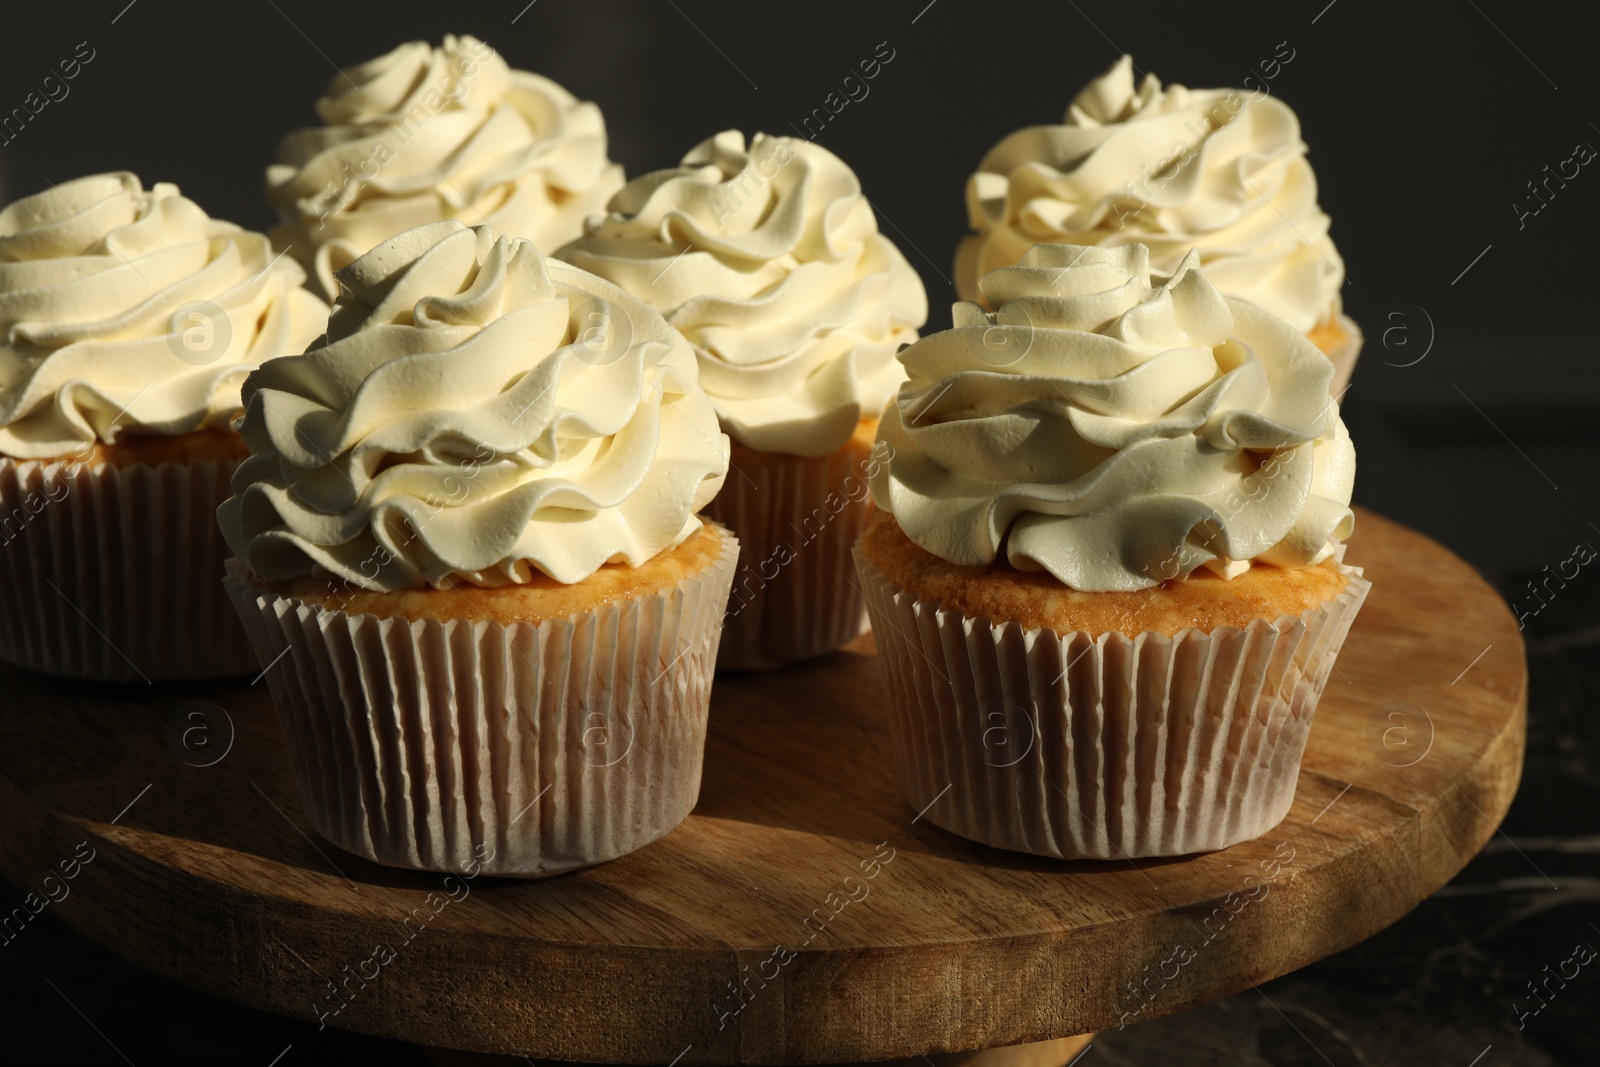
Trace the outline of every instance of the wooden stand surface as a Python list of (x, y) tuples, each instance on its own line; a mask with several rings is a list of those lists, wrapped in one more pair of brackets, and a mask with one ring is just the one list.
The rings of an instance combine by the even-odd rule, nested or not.
[(1348, 556), (1374, 583), (1317, 713), (1291, 815), (1265, 838), (1212, 854), (1165, 861), (1063, 863), (975, 846), (917, 818), (895, 784), (869, 637), (850, 650), (780, 672), (717, 679), (701, 801), (686, 823), (662, 841), (607, 865), (541, 882), (456, 878), (375, 867), (316, 838), (302, 814), (265, 684), (97, 687), (8, 671), (0, 677), (0, 867), (29, 901), (5, 920), (8, 939), (42, 907), (143, 967), (262, 1009), (435, 1046), (563, 1060), (644, 1064), (839, 1063), (975, 1050), (1055, 1039), (1167, 1014), (1244, 989), (1343, 949), (1392, 923), (1453, 876), (1494, 832), (1518, 785), (1525, 736), (1526, 672), (1521, 636), (1507, 607), (1468, 565), (1426, 537), (1364, 512)]

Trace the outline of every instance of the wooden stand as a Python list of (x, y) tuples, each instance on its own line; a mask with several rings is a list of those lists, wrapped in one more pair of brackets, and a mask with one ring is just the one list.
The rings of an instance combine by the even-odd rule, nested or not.
[[(871, 1064), (867, 1067), (1063, 1067), (1075, 1061), (1093, 1041), (1096, 1035), (1086, 1035), (963, 1053), (932, 1053)], [(519, 1056), (475, 1053), (431, 1048), (425, 1051), (427, 1058), (438, 1067), (512, 1067), (533, 1062)], [(561, 1061), (542, 1061), (546, 1064), (559, 1064)]]
[(365, 863), (316, 838), (303, 817), (265, 685), (91, 687), (10, 671), (0, 727), (0, 866), (19, 889), (95, 940), (161, 974), (266, 1010), (436, 1046), (585, 1062), (710, 1064), (859, 1062), (1041, 1042), (1155, 1017), (1245, 989), (1347, 947), (1392, 923), (1452, 877), (1495, 830), (1517, 787), (1525, 734), (1526, 672), (1520, 634), (1505, 604), (1465, 563), (1423, 536), (1364, 512), (1348, 556), (1374, 582), (1317, 715), (1291, 815), (1265, 838), (1213, 854), (1166, 861), (1063, 863), (976, 846), (917, 819), (894, 782), (871, 643), (778, 673), (718, 678), (701, 802), (683, 826), (660, 842), (602, 867), (534, 883), (397, 871)]

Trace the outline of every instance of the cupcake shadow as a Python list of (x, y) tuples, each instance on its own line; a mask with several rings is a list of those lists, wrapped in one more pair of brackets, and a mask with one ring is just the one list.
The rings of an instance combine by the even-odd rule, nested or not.
[(857, 640), (843, 650), (774, 670), (758, 672), (718, 671), (713, 687), (705, 766), (695, 817), (742, 822), (871, 845), (902, 833), (909, 817), (892, 763), (881, 680), (867, 638)]
[(383, 867), (346, 852), (320, 837), (304, 814), (297, 787), (287, 768), (279, 727), (263, 684), (252, 688), (248, 681), (139, 684), (76, 682), (0, 665), (0, 682), (13, 699), (0, 723), (0, 777), (27, 797), (32, 809), (83, 828), (74, 832), (113, 845), (125, 830), (140, 835), (130, 846), (136, 853), (159, 849), (172, 865), (204, 869), (219, 863), (235, 868), (258, 861), (295, 869), (338, 886), (438, 889), (442, 875)]
[[(1084, 873), (1127, 868), (1128, 860), (1064, 860), (987, 846), (946, 830), (912, 807), (902, 790), (891, 749), (886, 699), (868, 636), (838, 652), (777, 670), (757, 673), (719, 672), (714, 685), (704, 777), (694, 816), (740, 822), (874, 846), (886, 841), (894, 849), (983, 867), (1050, 874)], [(1134, 859), (1140, 870), (1185, 863), (1191, 856)]]

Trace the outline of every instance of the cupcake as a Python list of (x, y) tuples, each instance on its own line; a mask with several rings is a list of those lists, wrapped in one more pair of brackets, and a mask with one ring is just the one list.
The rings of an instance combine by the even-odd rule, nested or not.
[(441, 47), (413, 41), (337, 75), (315, 107), (325, 125), (292, 132), (280, 144), (277, 163), (267, 170), (268, 199), (283, 221), (271, 234), (275, 244), (301, 260), (331, 301), (338, 294), (334, 273), (386, 238), (420, 224), (451, 219), (487, 225), (551, 251), (581, 234), (584, 217), (600, 210), (623, 183), (622, 168), (608, 159), (605, 125), (597, 105), (579, 101), (557, 83), (534, 73), (512, 70), (489, 45), (471, 36), (446, 36)]
[(0, 660), (68, 677), (123, 681), (225, 677), (252, 672), (255, 661), (219, 583), (226, 552), (213, 516), (246, 449), (230, 424), (240, 407), (240, 386), (248, 372), (264, 360), (301, 351), (327, 326), (327, 305), (301, 288), (305, 275), (296, 263), (275, 256), (264, 236), (212, 218), (169, 183), (145, 189), (131, 173), (110, 173), (72, 180), (10, 204), (0, 218)]
[(762, 670), (835, 650), (862, 632), (866, 620), (849, 553), (865, 519), (868, 480), (879, 465), (871, 450), (879, 414), (905, 377), (894, 356), (926, 320), (926, 297), (918, 275), (877, 227), (874, 212), (853, 172), (838, 158), (810, 141), (756, 134), (747, 147), (743, 134), (730, 129), (693, 148), (678, 167), (632, 180), (610, 203), (608, 216), (591, 220), (584, 235), (557, 255), (607, 279), (656, 308), (689, 340), (699, 360), (701, 380), (732, 443), (732, 474), (705, 514), (737, 531), (744, 547), (718, 667)]
[(901, 782), (912, 806), (954, 833), (994, 846), (1055, 857), (1109, 859), (1215, 850), (1265, 833), (1288, 813), (1314, 708), (1369, 583), (1340, 559), (1352, 525), (1353, 448), (1327, 389), (1333, 366), (1297, 328), (1251, 303), (1221, 296), (1192, 252), (1170, 276), (1154, 270), (1143, 244), (1111, 246), (1038, 245), (979, 283), (985, 306), (956, 304), (953, 329), (925, 338), (901, 354), (910, 378), (884, 416), (879, 438), (893, 450), (871, 487), (876, 509), (856, 553), (889, 698), (891, 735)]
[(293, 770), (311, 823), (336, 845), (381, 864), (444, 871), (477, 864), (494, 875), (541, 876), (610, 859), (664, 836), (697, 802), (711, 677), (739, 544), (731, 534), (695, 515), (724, 481), (729, 454), (688, 345), (651, 309), (591, 274), (544, 259), (531, 242), (446, 220), (391, 237), (339, 273), (344, 289), (323, 344), (265, 366), (246, 381), (242, 432), (250, 450), (217, 517), (232, 549), (226, 585), (250, 633), (282, 721)]
[(1193, 248), (1212, 283), (1225, 295), (1251, 301), (1308, 336), (1334, 363), (1333, 393), (1342, 393), (1362, 344), (1356, 323), (1341, 312), (1344, 265), (1329, 236), (1330, 220), (1317, 204), (1317, 187), (1295, 113), (1265, 88), (1192, 90), (1180, 85), (1164, 86), (1150, 73), (1136, 85), (1132, 57), (1125, 55), (1073, 100), (1061, 125), (1029, 127), (1008, 135), (989, 151), (967, 183), (967, 204), (974, 233), (961, 242), (955, 264), (957, 294), (965, 301), (982, 302), (979, 279), (994, 269), (1016, 263), (1032, 245), (1042, 242), (1108, 246), (1147, 245), (1153, 269), (1172, 273)]

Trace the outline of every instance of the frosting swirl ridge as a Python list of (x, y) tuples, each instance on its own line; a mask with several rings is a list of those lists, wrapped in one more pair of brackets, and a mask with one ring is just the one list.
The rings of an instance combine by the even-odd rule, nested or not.
[(1210, 279), (1226, 295), (1250, 300), (1305, 333), (1337, 313), (1344, 274), (1342, 261), (1329, 236), (1330, 220), (1318, 205), (1316, 182), (1293, 110), (1263, 90), (1191, 89), (1175, 84), (1164, 87), (1153, 74), (1135, 84), (1131, 57), (1125, 55), (1072, 101), (1061, 125), (1028, 127), (1005, 137), (989, 151), (967, 183), (967, 205), (973, 234), (963, 240), (956, 261), (956, 285), (963, 300), (978, 300), (978, 279), (993, 269), (1014, 263), (1036, 242), (1149, 246), (1153, 267), (1171, 273), (1193, 247)]
[(1203, 565), (1231, 578), (1255, 562), (1302, 568), (1326, 559), (1352, 530), (1353, 447), (1327, 391), (1333, 367), (1317, 348), (1292, 326), (1245, 301), (1222, 297), (1191, 252), (1170, 276), (1153, 271), (1144, 245), (1112, 246), (1037, 245), (1017, 265), (993, 271), (980, 284), (991, 313), (973, 302), (954, 305), (954, 329), (925, 337), (900, 355), (910, 377), (885, 415), (878, 436), (894, 450), (871, 483), (873, 496), (916, 544), (954, 564), (987, 565), (1003, 551), (1014, 568), (1047, 571), (1072, 588), (1088, 591), (1136, 590), (1188, 575)]
[(159, 182), (147, 191), (132, 173), (118, 172), (78, 178), (17, 201), (0, 211), (0, 455), (41, 460), (80, 452), (97, 440), (114, 444), (123, 434), (178, 435), (200, 430), (226, 429), (240, 406), (240, 386), (248, 372), (263, 360), (304, 349), (326, 326), (328, 308), (300, 285), (306, 276), (297, 264), (275, 256), (265, 236), (210, 217), (174, 185)]
[(927, 319), (927, 301), (920, 279), (891, 241), (879, 233), (873, 209), (854, 174), (839, 158), (807, 140), (756, 134), (747, 148), (743, 134), (729, 129), (693, 148), (676, 168), (645, 175), (629, 183), (611, 202), (607, 218), (591, 220), (585, 235), (557, 253), (562, 258), (608, 279), (662, 312), (688, 339), (699, 357), (701, 379), (729, 435), (756, 450), (814, 456), (842, 447), (863, 417), (876, 416), (904, 377), (893, 355)]
[(311, 268), (331, 300), (338, 292), (333, 273), (384, 239), (417, 225), (448, 219), (491, 225), (508, 234), (532, 240), (541, 249), (555, 249), (580, 233), (585, 216), (598, 211), (623, 183), (622, 167), (608, 160), (606, 131), (600, 109), (540, 75), (511, 69), (489, 45), (471, 36), (446, 36), (440, 48), (416, 40), (338, 74), (315, 108), (326, 125), (292, 132), (280, 144), (277, 163), (267, 170), (268, 199), (283, 221), (271, 236)]
[(448, 220), (416, 228), (386, 240), (339, 274), (349, 292), (337, 303), (326, 343), (263, 367), (246, 382), (242, 431), (253, 454), (236, 473), (233, 496), (218, 512), (224, 535), (235, 552), (257, 575), (276, 581), (322, 572), (371, 590), (528, 583), (538, 572), (570, 585), (612, 561), (638, 566), (699, 530), (697, 512), (721, 488), (729, 446), (697, 381), (695, 360), (686, 343), (646, 306), (586, 272), (544, 259), (531, 242)]

